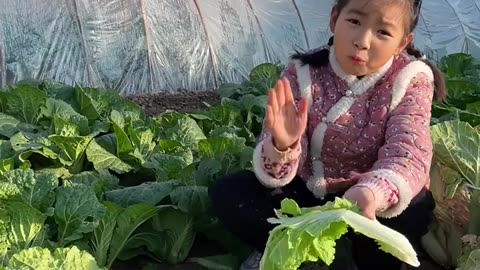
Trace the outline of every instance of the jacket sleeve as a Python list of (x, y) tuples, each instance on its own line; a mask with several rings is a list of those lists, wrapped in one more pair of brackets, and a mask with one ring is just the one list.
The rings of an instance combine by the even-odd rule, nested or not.
[[(264, 121), (262, 132), (259, 137), (259, 141), (256, 146), (253, 157), (253, 168), (257, 178), (265, 186), (271, 188), (276, 188), (284, 186), (291, 182), (296, 175), (298, 170), (303, 164), (306, 158), (306, 150), (308, 146), (308, 141), (305, 133), (294, 145), (284, 151), (280, 151), (273, 145), (271, 133), (268, 130)], [(309, 67), (305, 66), (301, 67), (297, 61), (291, 61), (281, 76), (289, 80), (294, 98), (297, 105), (301, 98), (301, 93), (300, 89), (303, 85), (298, 83), (297, 70), (308, 72), (309, 77)]]
[[(428, 184), (433, 148), (430, 136), (430, 128), (431, 110), (433, 95), (433, 75), (430, 68), (422, 62), (417, 61), (409, 70), (399, 74), (399, 82), (395, 82), (385, 136), (385, 142), (378, 152), (378, 159), (371, 170), (360, 177), (359, 182), (354, 186), (364, 186), (370, 188), (375, 195), (378, 216), (388, 218), (401, 214), (408, 206), (413, 198)], [(420, 72), (411, 72), (420, 70), (424, 70)]]

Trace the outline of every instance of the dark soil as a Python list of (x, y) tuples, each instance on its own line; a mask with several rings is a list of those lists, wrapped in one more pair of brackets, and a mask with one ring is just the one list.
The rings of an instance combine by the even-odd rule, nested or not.
[(188, 112), (194, 112), (207, 109), (208, 105), (215, 106), (220, 103), (220, 97), (212, 91), (207, 91), (195, 92), (183, 90), (180, 90), (175, 93), (170, 93), (164, 92), (148, 95), (126, 96), (131, 100), (143, 107), (149, 116), (155, 116), (167, 111)]

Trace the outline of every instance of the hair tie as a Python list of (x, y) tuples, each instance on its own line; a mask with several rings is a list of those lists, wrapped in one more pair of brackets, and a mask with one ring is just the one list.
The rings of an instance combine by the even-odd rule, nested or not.
[(424, 61), (427, 60), (426, 56), (424, 53), (422, 56), (417, 59)]

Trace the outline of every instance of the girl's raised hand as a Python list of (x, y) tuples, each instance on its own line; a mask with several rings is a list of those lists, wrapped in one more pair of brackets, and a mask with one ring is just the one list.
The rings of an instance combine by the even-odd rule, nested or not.
[(267, 110), (267, 126), (271, 133), (275, 147), (281, 151), (285, 150), (297, 142), (305, 131), (307, 125), (308, 113), (308, 101), (304, 98), (302, 98), (297, 109), (295, 103), (289, 82), (286, 78), (281, 80), (277, 81), (275, 89), (270, 89)]

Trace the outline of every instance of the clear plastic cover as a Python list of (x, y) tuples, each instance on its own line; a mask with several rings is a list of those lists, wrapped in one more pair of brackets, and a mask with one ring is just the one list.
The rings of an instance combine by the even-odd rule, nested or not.
[[(284, 63), (295, 49), (305, 50), (324, 45), (330, 36), (329, 17), (333, 0), (114, 0), (0, 0), (0, 87), (25, 79), (49, 79), (71, 84), (78, 84), (95, 87), (117, 88), (122, 94), (139, 94), (159, 92), (163, 90), (174, 91), (178, 89), (205, 90), (214, 88), (225, 82), (233, 83), (243, 81), (254, 66), (266, 62)], [(424, 0), (422, 17), (417, 30), (416, 45), (435, 61), (448, 53), (465, 52), (480, 56), (480, 0)]]

